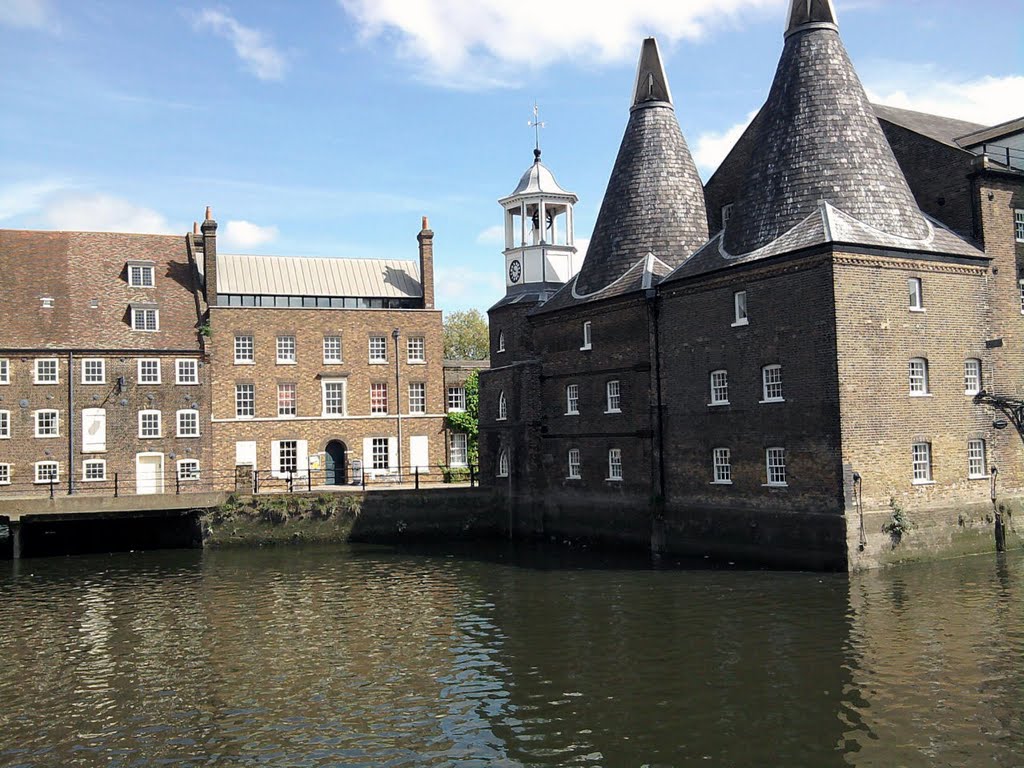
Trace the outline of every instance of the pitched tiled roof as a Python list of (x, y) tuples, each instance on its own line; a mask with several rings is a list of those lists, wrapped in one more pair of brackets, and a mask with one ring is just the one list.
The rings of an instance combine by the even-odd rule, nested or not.
[(877, 104), (873, 104), (872, 108), (879, 119), (897, 125), (946, 145), (957, 148), (962, 146), (956, 142), (959, 137), (984, 129), (984, 126), (950, 118)]
[[(192, 268), (188, 260), (184, 236), (107, 233), (0, 230), (0, 347), (30, 349), (39, 348), (122, 349), (199, 349), (198, 321)], [(133, 304), (155, 305), (159, 310), (159, 332), (132, 331), (129, 308)], [(126, 266), (129, 261), (150, 262), (155, 268), (155, 287), (149, 288), (129, 287)], [(53, 298), (53, 308), (44, 308), (41, 298)]]
[(531, 314), (542, 314), (577, 305), (582, 301), (589, 302), (604, 300), (644, 291), (653, 287), (672, 271), (671, 267), (659, 259), (652, 253), (648, 253), (633, 265), (615, 281), (593, 293), (583, 294), (578, 283), (578, 276), (571, 280), (550, 299)]
[(423, 296), (418, 263), (414, 261), (334, 258), (239, 255), (217, 253), (217, 278), (218, 294), (239, 294), (376, 297), (385, 298), (417, 298)]

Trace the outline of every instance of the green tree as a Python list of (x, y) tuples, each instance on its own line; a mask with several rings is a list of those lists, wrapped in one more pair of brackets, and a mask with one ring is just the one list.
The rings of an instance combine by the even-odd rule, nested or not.
[(467, 434), (467, 446), (468, 460), (471, 465), (477, 465), (478, 458), (479, 385), (477, 371), (469, 373), (464, 385), (466, 398), (466, 407), (464, 412), (449, 412), (446, 417), (446, 423), (450, 430)]
[(466, 360), (487, 360), (489, 355), (489, 337), (487, 320), (478, 309), (446, 313), (444, 320), (444, 355), (445, 359)]

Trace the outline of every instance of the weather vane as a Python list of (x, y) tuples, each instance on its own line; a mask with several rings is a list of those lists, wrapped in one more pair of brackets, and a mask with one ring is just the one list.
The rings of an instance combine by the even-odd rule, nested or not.
[(535, 129), (535, 152), (539, 157), (540, 151), (540, 129), (546, 127), (546, 122), (541, 121), (539, 118), (539, 107), (536, 101), (533, 110), (534, 119), (528, 122), (528, 126)]

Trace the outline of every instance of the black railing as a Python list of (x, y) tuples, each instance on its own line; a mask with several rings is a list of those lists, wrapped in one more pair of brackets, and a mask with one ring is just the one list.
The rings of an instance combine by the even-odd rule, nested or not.
[(1019, 170), (1024, 170), (1024, 150), (1003, 145), (993, 144), (982, 144), (982, 154), (991, 160), (1007, 167)]

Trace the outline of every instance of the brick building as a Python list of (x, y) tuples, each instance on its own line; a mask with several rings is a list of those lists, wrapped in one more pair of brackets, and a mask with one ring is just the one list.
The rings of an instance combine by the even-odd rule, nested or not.
[(685, 554), (709, 554), (820, 568), (858, 568), (883, 562), (894, 547), (881, 527), (904, 511), (920, 526), (915, 541), (937, 549), (976, 536), (963, 547), (991, 545), (992, 489), (1002, 498), (1020, 497), (1024, 484), (1020, 434), (993, 426), (1000, 407), (1012, 416), (1024, 382), (1021, 247), (1024, 234), (1020, 122), (990, 129), (871, 106), (845, 50), (830, 0), (793, 0), (775, 80), (760, 113), (703, 190), (675, 119), (668, 83), (652, 39), (643, 44), (630, 117), (585, 261), (577, 276), (529, 292), (509, 277), (507, 297), (491, 310), (493, 368), (481, 385), (481, 475), (518, 499), (516, 525), (523, 531), (614, 539)]
[(184, 237), (102, 233), (17, 231), (0, 230), (0, 261), (4, 274), (0, 303), (0, 493), (23, 494), (48, 492), (51, 478), (58, 493), (112, 493), (116, 481), (120, 493), (157, 493), (175, 490), (175, 483), (198, 484), (210, 460), (208, 369), (200, 326), (205, 308), (196, 292)]

